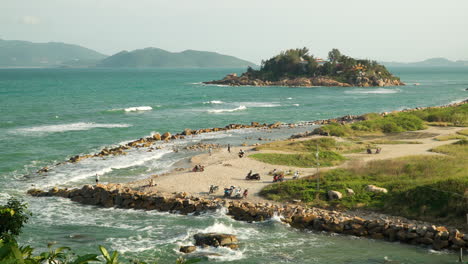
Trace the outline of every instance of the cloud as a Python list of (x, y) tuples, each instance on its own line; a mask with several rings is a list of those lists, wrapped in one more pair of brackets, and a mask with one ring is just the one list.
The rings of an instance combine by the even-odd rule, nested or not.
[(22, 24), (31, 25), (36, 25), (40, 23), (41, 22), (40, 18), (33, 16), (25, 16), (21, 17), (20, 21)]

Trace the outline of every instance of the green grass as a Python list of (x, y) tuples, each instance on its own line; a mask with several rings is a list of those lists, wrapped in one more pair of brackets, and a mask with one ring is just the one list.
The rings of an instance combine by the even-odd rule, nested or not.
[(425, 123), (430, 124), (440, 124), (456, 126), (468, 126), (468, 104), (463, 104), (463, 105), (444, 108), (438, 108), (396, 113), (385, 116), (382, 116), (378, 114), (367, 114), (363, 116), (364, 120), (349, 124), (343, 124), (333, 123), (322, 126), (316, 129), (315, 132), (319, 134), (327, 134), (340, 137), (348, 136), (376, 135), (374, 134), (394, 133), (420, 130), (425, 128)]
[(308, 153), (315, 152), (318, 146), (320, 151), (326, 150), (327, 151), (332, 151), (340, 153), (348, 153), (359, 152), (366, 148), (363, 142), (339, 142), (332, 138), (327, 137), (323, 137), (309, 140), (299, 140), (293, 141), (289, 140), (281, 141), (277, 141), (261, 145), (255, 148), (258, 150), (273, 150), (289, 152), (294, 153)]
[(459, 131), (458, 130), (457, 134), (464, 135), (464, 136), (468, 136), (468, 129), (464, 129)]
[(375, 140), (369, 141), (369, 144), (403, 144), (422, 144), (422, 142), (418, 141), (410, 141), (392, 140), (381, 139), (379, 140)]
[[(270, 185), (263, 189), (260, 194), (267, 198), (280, 201), (288, 201), (297, 199), (315, 206), (335, 206), (339, 208), (364, 208), (412, 218), (440, 222), (450, 222), (455, 224), (466, 223), (465, 215), (468, 210), (468, 203), (466, 193), (468, 189), (468, 140), (461, 140), (455, 143), (438, 147), (431, 151), (447, 154), (446, 156), (411, 156), (397, 159), (372, 161), (364, 164), (356, 162), (345, 169), (334, 169), (321, 174), (321, 190), (316, 192), (316, 179), (312, 177)], [(329, 202), (326, 196), (327, 190), (334, 190), (342, 192), (345, 196), (339, 201)], [(365, 187), (370, 184), (389, 189), (387, 194), (376, 194), (365, 191)], [(354, 189), (355, 195), (350, 197), (346, 195), (346, 188)], [(321, 201), (316, 200), (317, 194)]]
[[(315, 166), (316, 162), (315, 154), (303, 154), (305, 153), (297, 154), (287, 154), (265, 153), (259, 153), (251, 155), (247, 157), (266, 163), (276, 165), (282, 165), (295, 167), (308, 168)], [(319, 155), (320, 167), (328, 167), (338, 165), (346, 159), (344, 157), (337, 153), (329, 151), (321, 151)]]
[(441, 141), (445, 141), (459, 139), (466, 139), (466, 137), (462, 135), (456, 134), (452, 134), (448, 135), (444, 135), (440, 136), (434, 138), (434, 140)]

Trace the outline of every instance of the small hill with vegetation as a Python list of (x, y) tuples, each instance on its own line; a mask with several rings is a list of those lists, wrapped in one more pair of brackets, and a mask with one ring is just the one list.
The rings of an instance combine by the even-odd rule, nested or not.
[(122, 51), (103, 60), (97, 65), (98, 67), (123, 68), (205, 68), (215, 67), (230, 68), (237, 68), (251, 66), (255, 66), (255, 64), (248, 61), (242, 60), (235, 57), (212, 52), (189, 50), (176, 53), (171, 52), (157, 48), (146, 48), (135, 50), (130, 52), (126, 51)]
[(339, 86), (343, 87), (356, 86), (366, 87), (373, 86), (391, 86), (404, 85), (399, 78), (392, 75), (384, 66), (379, 64), (375, 61), (364, 59), (355, 59), (342, 54), (338, 49), (334, 49), (328, 53), (328, 61), (324, 61), (309, 54), (309, 50), (306, 47), (301, 49), (291, 49), (262, 62), (260, 69), (256, 70), (250, 67), (240, 76), (233, 74), (227, 75), (224, 79), (206, 82), (208, 84), (217, 84), (237, 86), (240, 85), (263, 86)]
[(106, 57), (107, 56), (93, 50), (76, 45), (55, 42), (43, 43), (35, 43), (26, 41), (10, 40), (0, 40), (0, 67), (50, 67), (65, 66), (70, 63), (75, 64), (86, 65), (86, 66), (94, 64), (98, 61)]

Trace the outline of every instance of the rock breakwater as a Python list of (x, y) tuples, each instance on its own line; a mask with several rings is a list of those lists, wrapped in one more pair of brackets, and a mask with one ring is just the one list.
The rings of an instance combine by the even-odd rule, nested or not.
[(224, 207), (228, 209), (228, 214), (237, 220), (250, 222), (267, 220), (275, 216), (280, 216), (282, 221), (296, 228), (330, 232), (390, 241), (397, 241), (410, 244), (429, 246), (436, 250), (468, 248), (468, 234), (464, 234), (456, 229), (419, 222), (397, 217), (377, 218), (370, 218), (354, 216), (341, 212), (288, 204), (283, 205), (264, 203), (252, 203), (240, 200), (226, 200), (218, 198), (210, 199), (188, 196), (184, 192), (172, 195), (163, 195), (156, 193), (145, 193), (117, 184), (111, 184), (105, 185), (99, 184), (95, 186), (86, 185), (79, 189), (65, 189), (53, 188), (48, 191), (33, 189), (29, 190), (28, 194), (38, 197), (47, 197), (56, 196), (70, 199), (79, 203), (98, 206), (148, 210), (155, 210), (176, 213), (197, 215), (207, 211), (213, 211)]

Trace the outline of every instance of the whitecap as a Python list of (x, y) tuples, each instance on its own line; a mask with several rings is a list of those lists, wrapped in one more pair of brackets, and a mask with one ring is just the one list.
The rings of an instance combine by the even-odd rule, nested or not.
[(263, 107), (267, 108), (274, 107), (279, 107), (282, 105), (276, 102), (241, 102), (238, 104), (243, 105), (245, 105), (247, 107), (257, 107), (261, 108)]
[(151, 106), (138, 106), (136, 107), (129, 107), (124, 109), (125, 112), (129, 112), (144, 111), (149, 111), (153, 109)]
[(294, 106), (300, 106), (300, 104), (291, 104)]
[(246, 110), (247, 108), (246, 106), (242, 105), (238, 107), (233, 109), (217, 109), (207, 110), (207, 112), (212, 113), (218, 113), (229, 112), (233, 112), (237, 111)]
[(344, 92), (347, 94), (392, 94), (400, 92), (402, 90), (396, 89), (389, 89), (380, 88), (376, 89), (357, 89), (346, 91)]
[(211, 101), (205, 102), (202, 104), (223, 104), (224, 102), (220, 100), (213, 100)]
[(76, 123), (62, 124), (53, 125), (33, 126), (35, 127), (20, 128), (13, 130), (14, 132), (25, 133), (52, 133), (72, 131), (89, 130), (95, 128), (123, 128), (130, 127), (130, 124), (105, 124), (89, 122), (80, 122)]
[(291, 100), (294, 98), (291, 97), (289, 97), (285, 99)]

